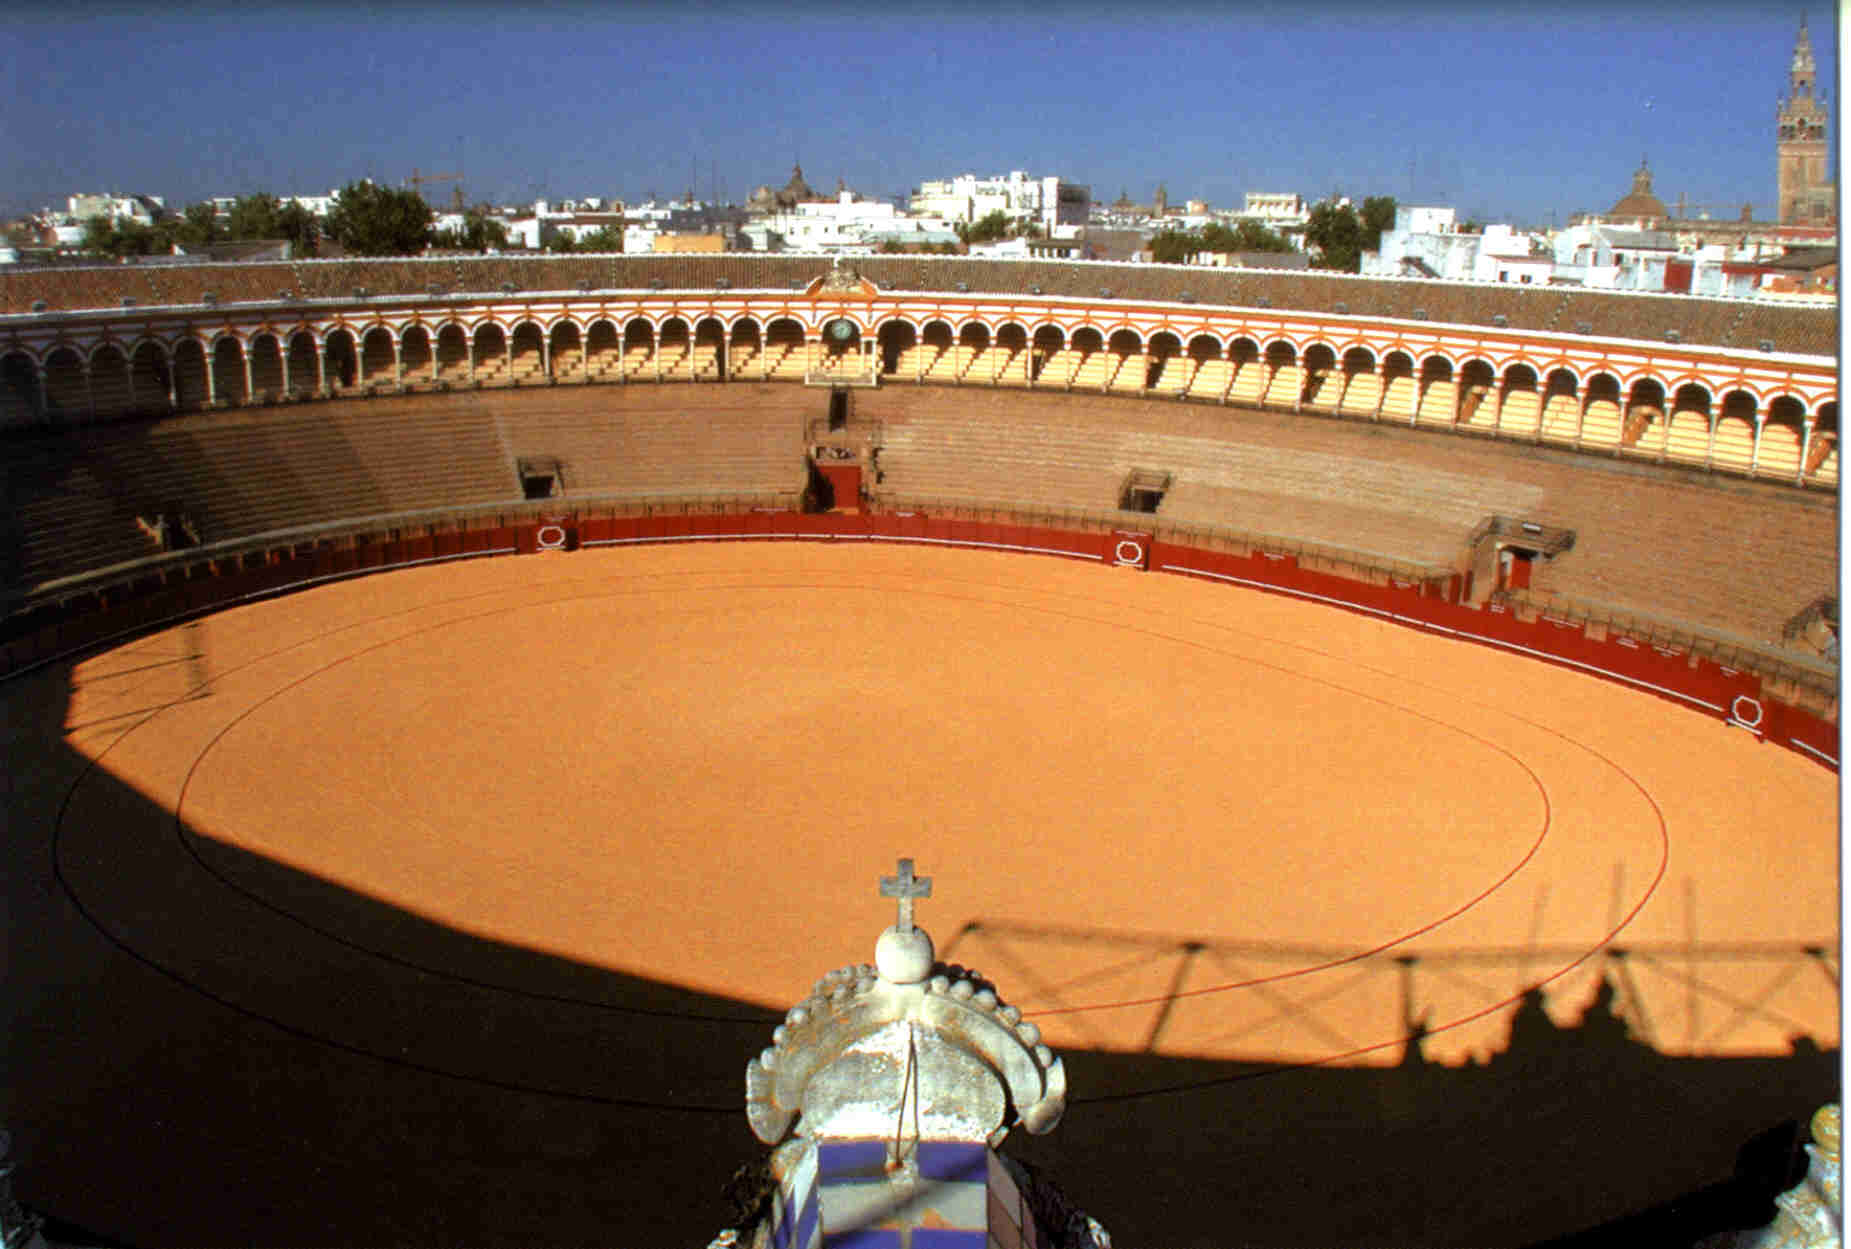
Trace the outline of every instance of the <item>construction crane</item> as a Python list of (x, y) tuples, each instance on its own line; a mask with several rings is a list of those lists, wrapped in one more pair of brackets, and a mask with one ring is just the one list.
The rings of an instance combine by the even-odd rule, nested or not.
[(465, 204), (465, 198), (461, 180), (462, 174), (422, 174), (414, 167), (412, 175), (406, 180), (406, 184), (422, 195), (424, 183), (449, 181), (457, 183), (452, 192), (452, 210), (458, 212), (463, 212)]

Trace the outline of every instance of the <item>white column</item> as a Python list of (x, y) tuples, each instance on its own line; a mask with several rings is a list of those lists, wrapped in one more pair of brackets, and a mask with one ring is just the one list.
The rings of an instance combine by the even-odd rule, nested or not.
[(1751, 454), (1750, 475), (1755, 475), (1758, 471), (1758, 464), (1766, 415), (1764, 411), (1758, 409), (1753, 413), (1754, 423), (1754, 433), (1753, 446)]
[(241, 341), (240, 345), (243, 362), (243, 371), (246, 384), (245, 397), (244, 401), (247, 405), (253, 402), (255, 398), (254, 385), (254, 372), (251, 357), (250, 345)]
[(215, 368), (214, 359), (215, 351), (210, 349), (203, 350), (206, 380), (206, 396), (205, 407), (209, 409), (217, 405)]

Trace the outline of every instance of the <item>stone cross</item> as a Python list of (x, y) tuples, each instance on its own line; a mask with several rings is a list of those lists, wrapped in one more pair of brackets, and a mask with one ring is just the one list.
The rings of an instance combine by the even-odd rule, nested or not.
[(897, 931), (904, 933), (913, 931), (913, 903), (916, 898), (931, 897), (931, 878), (915, 877), (913, 873), (913, 859), (902, 858), (898, 860), (898, 876), (882, 876), (880, 884), (880, 896), (898, 899)]

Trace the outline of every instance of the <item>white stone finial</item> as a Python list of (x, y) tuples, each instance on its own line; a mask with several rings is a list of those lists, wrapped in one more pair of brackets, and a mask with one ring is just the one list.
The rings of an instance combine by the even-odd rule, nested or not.
[(929, 935), (913, 923), (913, 904), (916, 899), (931, 896), (931, 879), (914, 876), (914, 860), (902, 857), (898, 862), (898, 875), (882, 877), (880, 884), (881, 896), (898, 899), (898, 913), (896, 925), (884, 931), (877, 943), (875, 963), (882, 978), (893, 984), (916, 984), (928, 978), (934, 966), (935, 950)]

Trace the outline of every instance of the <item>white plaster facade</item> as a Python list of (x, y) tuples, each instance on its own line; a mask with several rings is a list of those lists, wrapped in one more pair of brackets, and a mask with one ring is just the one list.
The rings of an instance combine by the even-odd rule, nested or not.
[(140, 224), (151, 225), (159, 212), (164, 211), (164, 201), (161, 197), (140, 195), (123, 195), (111, 193), (99, 195), (71, 195), (67, 201), (69, 215), (80, 223), (89, 219), (99, 217), (110, 219), (127, 218)]
[(917, 216), (970, 224), (1000, 210), (1012, 220), (1031, 221), (1049, 233), (1058, 227), (1085, 225), (1091, 212), (1090, 188), (1069, 183), (1056, 176), (1034, 177), (1021, 170), (1012, 172), (987, 179), (964, 173), (948, 180), (925, 181), (910, 200), (910, 211)]

